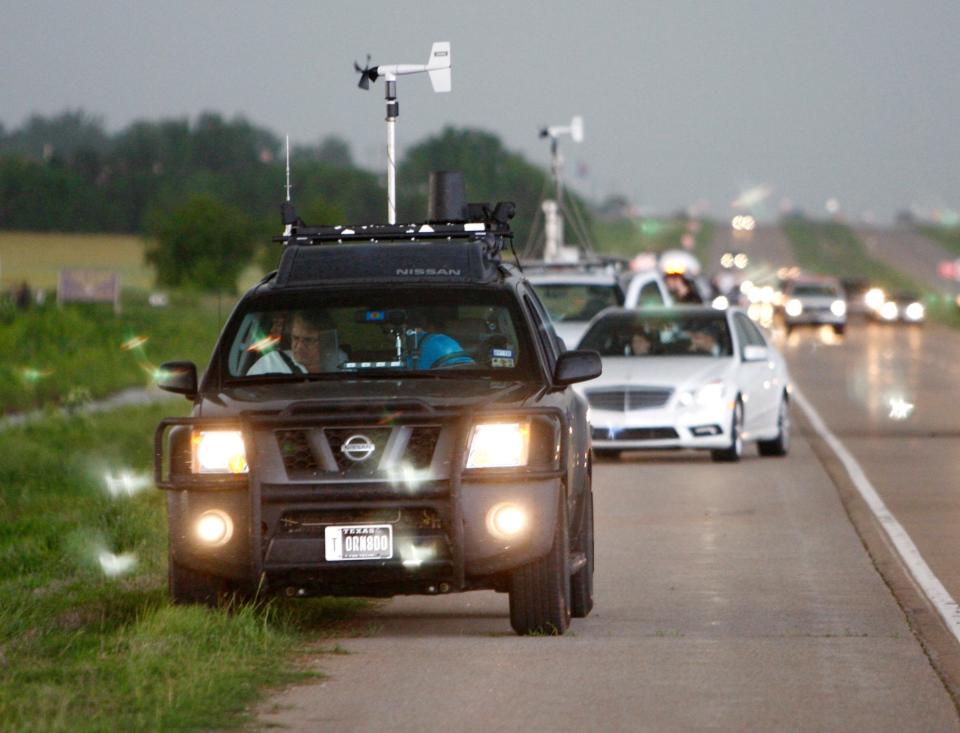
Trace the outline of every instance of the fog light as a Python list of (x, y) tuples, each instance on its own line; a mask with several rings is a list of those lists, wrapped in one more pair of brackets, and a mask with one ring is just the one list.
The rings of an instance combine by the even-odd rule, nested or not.
[(488, 531), (494, 536), (500, 539), (506, 540), (515, 538), (525, 530), (527, 525), (527, 514), (521, 507), (511, 503), (502, 503), (494, 506), (488, 511), (486, 521)]
[(196, 535), (204, 544), (215, 547), (223, 546), (231, 539), (233, 532), (233, 522), (227, 514), (219, 510), (211, 510), (202, 513), (195, 524)]

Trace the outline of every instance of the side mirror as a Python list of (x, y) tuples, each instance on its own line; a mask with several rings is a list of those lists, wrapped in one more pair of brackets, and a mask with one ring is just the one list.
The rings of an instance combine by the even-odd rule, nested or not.
[(746, 362), (766, 361), (769, 357), (768, 349), (764, 346), (754, 345), (748, 345), (743, 348), (742, 359)]
[(564, 386), (597, 378), (602, 372), (602, 365), (600, 357), (596, 351), (588, 350), (564, 351), (558, 358), (554, 374), (554, 383), (558, 386)]
[(169, 361), (161, 364), (156, 379), (157, 386), (166, 391), (178, 394), (182, 394), (191, 399), (197, 396), (198, 388), (197, 371), (194, 363), (190, 361)]

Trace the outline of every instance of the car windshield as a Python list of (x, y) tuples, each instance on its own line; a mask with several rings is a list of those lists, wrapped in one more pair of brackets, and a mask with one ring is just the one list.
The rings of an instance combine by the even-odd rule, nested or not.
[(835, 287), (827, 284), (804, 283), (794, 285), (790, 293), (796, 297), (839, 297), (839, 292)]
[(689, 313), (675, 312), (648, 314), (643, 312), (623, 313), (612, 313), (603, 317), (595, 323), (585, 335), (578, 348), (595, 350), (607, 357), (707, 356), (718, 358), (731, 356), (732, 350), (730, 334), (725, 314), (719, 311), (715, 313)]
[(553, 322), (587, 322), (606, 307), (623, 305), (622, 291), (616, 284), (591, 284), (545, 283), (532, 283)]
[(359, 374), (380, 375), (470, 375), (514, 379), (526, 378), (532, 370), (529, 344), (522, 334), (520, 315), (505, 292), (491, 290), (437, 289), (385, 289), (357, 292), (320, 292), (259, 298), (234, 317), (224, 356), (227, 376), (232, 379), (280, 379), (333, 378)]

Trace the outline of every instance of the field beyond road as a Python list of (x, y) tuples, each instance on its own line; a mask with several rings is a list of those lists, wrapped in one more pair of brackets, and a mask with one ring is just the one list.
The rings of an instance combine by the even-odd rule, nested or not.
[[(111, 234), (75, 234), (31, 232), (0, 232), (0, 290), (9, 290), (26, 280), (33, 289), (42, 288), (50, 292), (52, 297), (56, 290), (59, 272), (62, 268), (99, 269), (115, 271), (120, 275), (121, 287), (145, 290), (152, 288), (154, 283), (154, 273), (143, 261), (145, 242), (140, 236)], [(242, 290), (254, 284), (261, 275), (259, 268), (252, 264), (241, 276), (238, 287)]]

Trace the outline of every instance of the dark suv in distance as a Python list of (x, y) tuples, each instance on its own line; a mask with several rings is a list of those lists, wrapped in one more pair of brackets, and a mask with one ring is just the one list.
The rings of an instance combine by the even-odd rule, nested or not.
[(518, 269), (501, 261), (501, 250), (509, 244), (512, 204), (465, 206), (463, 220), (404, 225), (309, 227), (289, 216), (280, 266), (242, 297), (225, 326), (202, 379), (192, 362), (168, 362), (161, 367), (160, 386), (193, 400), (192, 417), (164, 419), (156, 432), (156, 484), (167, 492), (170, 592), (175, 602), (215, 603), (226, 594), (281, 592), (291, 596), (429, 594), (488, 589), (509, 593), (510, 621), (516, 633), (564, 633), (571, 616), (586, 617), (593, 605), (594, 542), (589, 429), (585, 404), (569, 385), (600, 375), (597, 352), (563, 351), (536, 293)]

